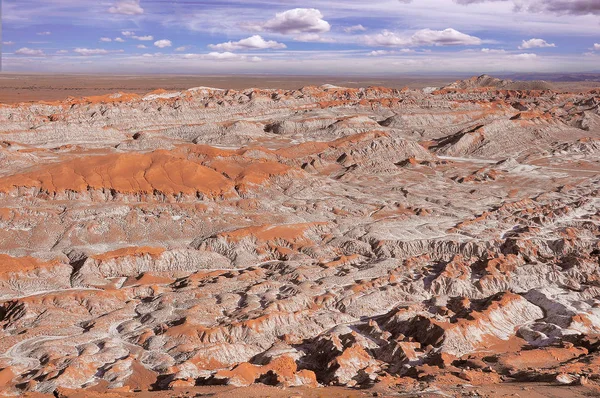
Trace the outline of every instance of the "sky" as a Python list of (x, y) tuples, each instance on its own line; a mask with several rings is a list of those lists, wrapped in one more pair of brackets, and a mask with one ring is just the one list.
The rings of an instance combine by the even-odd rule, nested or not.
[(2, 0), (2, 38), (3, 70), (14, 72), (105, 73), (138, 74), (145, 73), (230, 74), (374, 75), (431, 74), (593, 72), (600, 72), (600, 0), (289, 0), (285, 1), (263, 0), (212, 1), (182, 0)]

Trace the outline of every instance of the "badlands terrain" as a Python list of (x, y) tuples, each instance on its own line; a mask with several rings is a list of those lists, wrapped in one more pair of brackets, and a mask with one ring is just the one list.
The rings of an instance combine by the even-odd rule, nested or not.
[(0, 394), (72, 396), (317, 396), (586, 396), (600, 394), (600, 91), (558, 92), (544, 82), (519, 83), (483, 76), (438, 87), (420, 89), (348, 88), (328, 85), (289, 89), (220, 89), (201, 87), (180, 91), (160, 90), (143, 95), (126, 93), (0, 106)]

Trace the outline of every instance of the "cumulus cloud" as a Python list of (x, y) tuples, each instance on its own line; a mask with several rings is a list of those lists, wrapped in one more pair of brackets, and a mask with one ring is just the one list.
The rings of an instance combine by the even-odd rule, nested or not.
[(137, 48), (140, 49), (145, 49), (148, 47), (142, 44), (139, 45), (137, 45)]
[(344, 32), (349, 33), (363, 32), (367, 30), (363, 25), (359, 24), (357, 25), (346, 27), (344, 28)]
[(113, 40), (116, 42), (122, 43), (126, 41), (122, 38), (118, 37)]
[(282, 49), (287, 48), (285, 44), (270, 40), (268, 41), (264, 39), (259, 35), (255, 35), (245, 39), (235, 42), (230, 41), (225, 43), (217, 44), (210, 44), (208, 47), (215, 50), (229, 52), (239, 50), (250, 50), (273, 49)]
[(180, 46), (175, 49), (176, 52), (182, 52), (187, 50), (188, 48), (188, 46)]
[(108, 9), (109, 13), (115, 14), (130, 15), (139, 15), (144, 13), (144, 9), (140, 5), (140, 0), (121, 0), (116, 2), (113, 6)]
[(32, 49), (25, 47), (15, 50), (15, 54), (21, 55), (34, 56), (43, 56), (45, 55), (43, 51), (38, 49)]
[(126, 37), (133, 36), (135, 35), (135, 32), (129, 31), (122, 31), (121, 34)]
[(426, 29), (418, 31), (411, 37), (412, 41), (420, 45), (437, 46), (460, 45), (480, 45), (482, 41), (479, 38), (462, 33), (454, 29), (449, 28), (441, 31)]
[(159, 48), (163, 48), (170, 47), (172, 46), (172, 42), (170, 40), (162, 39), (164, 40), (159, 40), (155, 42), (154, 43), (155, 46)]
[(110, 52), (104, 49), (97, 49), (81, 48), (77, 48), (73, 50), (73, 51), (78, 54), (83, 56), (100, 55), (104, 55), (109, 53)]
[(107, 37), (101, 37), (100, 40), (102, 42), (112, 42), (112, 39)]
[(557, 47), (554, 43), (549, 43), (542, 39), (533, 38), (529, 40), (523, 40), (521, 45), (517, 48), (521, 49), (525, 49), (540, 48)]
[(594, 50), (596, 51), (600, 51), (600, 43), (595, 43), (593, 47)]
[(454, 29), (449, 28), (444, 30), (437, 30), (425, 29), (417, 31), (411, 37), (402, 36), (397, 33), (386, 30), (374, 36), (365, 36), (364, 40), (366, 45), (375, 46), (395, 47), (404, 46), (408, 47), (427, 46), (446, 46), (461, 45), (466, 46), (475, 45), (479, 45), (483, 42), (477, 37), (468, 35), (460, 32)]
[(284, 34), (324, 33), (330, 31), (331, 25), (323, 19), (323, 15), (318, 9), (310, 8), (298, 8), (275, 14), (275, 18), (255, 27), (260, 30)]

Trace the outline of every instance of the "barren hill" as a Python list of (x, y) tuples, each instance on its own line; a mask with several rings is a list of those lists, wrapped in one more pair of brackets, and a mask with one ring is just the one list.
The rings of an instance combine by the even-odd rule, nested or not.
[(485, 74), (465, 80), (460, 80), (444, 87), (446, 88), (467, 89), (471, 90), (478, 88), (494, 88), (510, 90), (556, 90), (553, 84), (542, 80), (536, 81), (518, 81), (496, 78)]

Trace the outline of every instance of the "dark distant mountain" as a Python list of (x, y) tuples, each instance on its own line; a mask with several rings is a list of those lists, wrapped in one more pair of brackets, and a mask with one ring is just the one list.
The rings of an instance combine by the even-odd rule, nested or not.
[(596, 81), (600, 82), (600, 72), (595, 73), (544, 73), (522, 74), (518, 74), (504, 75), (501, 77), (508, 79), (524, 81), (541, 80), (549, 81), (554, 82), (571, 82), (592, 81)]

